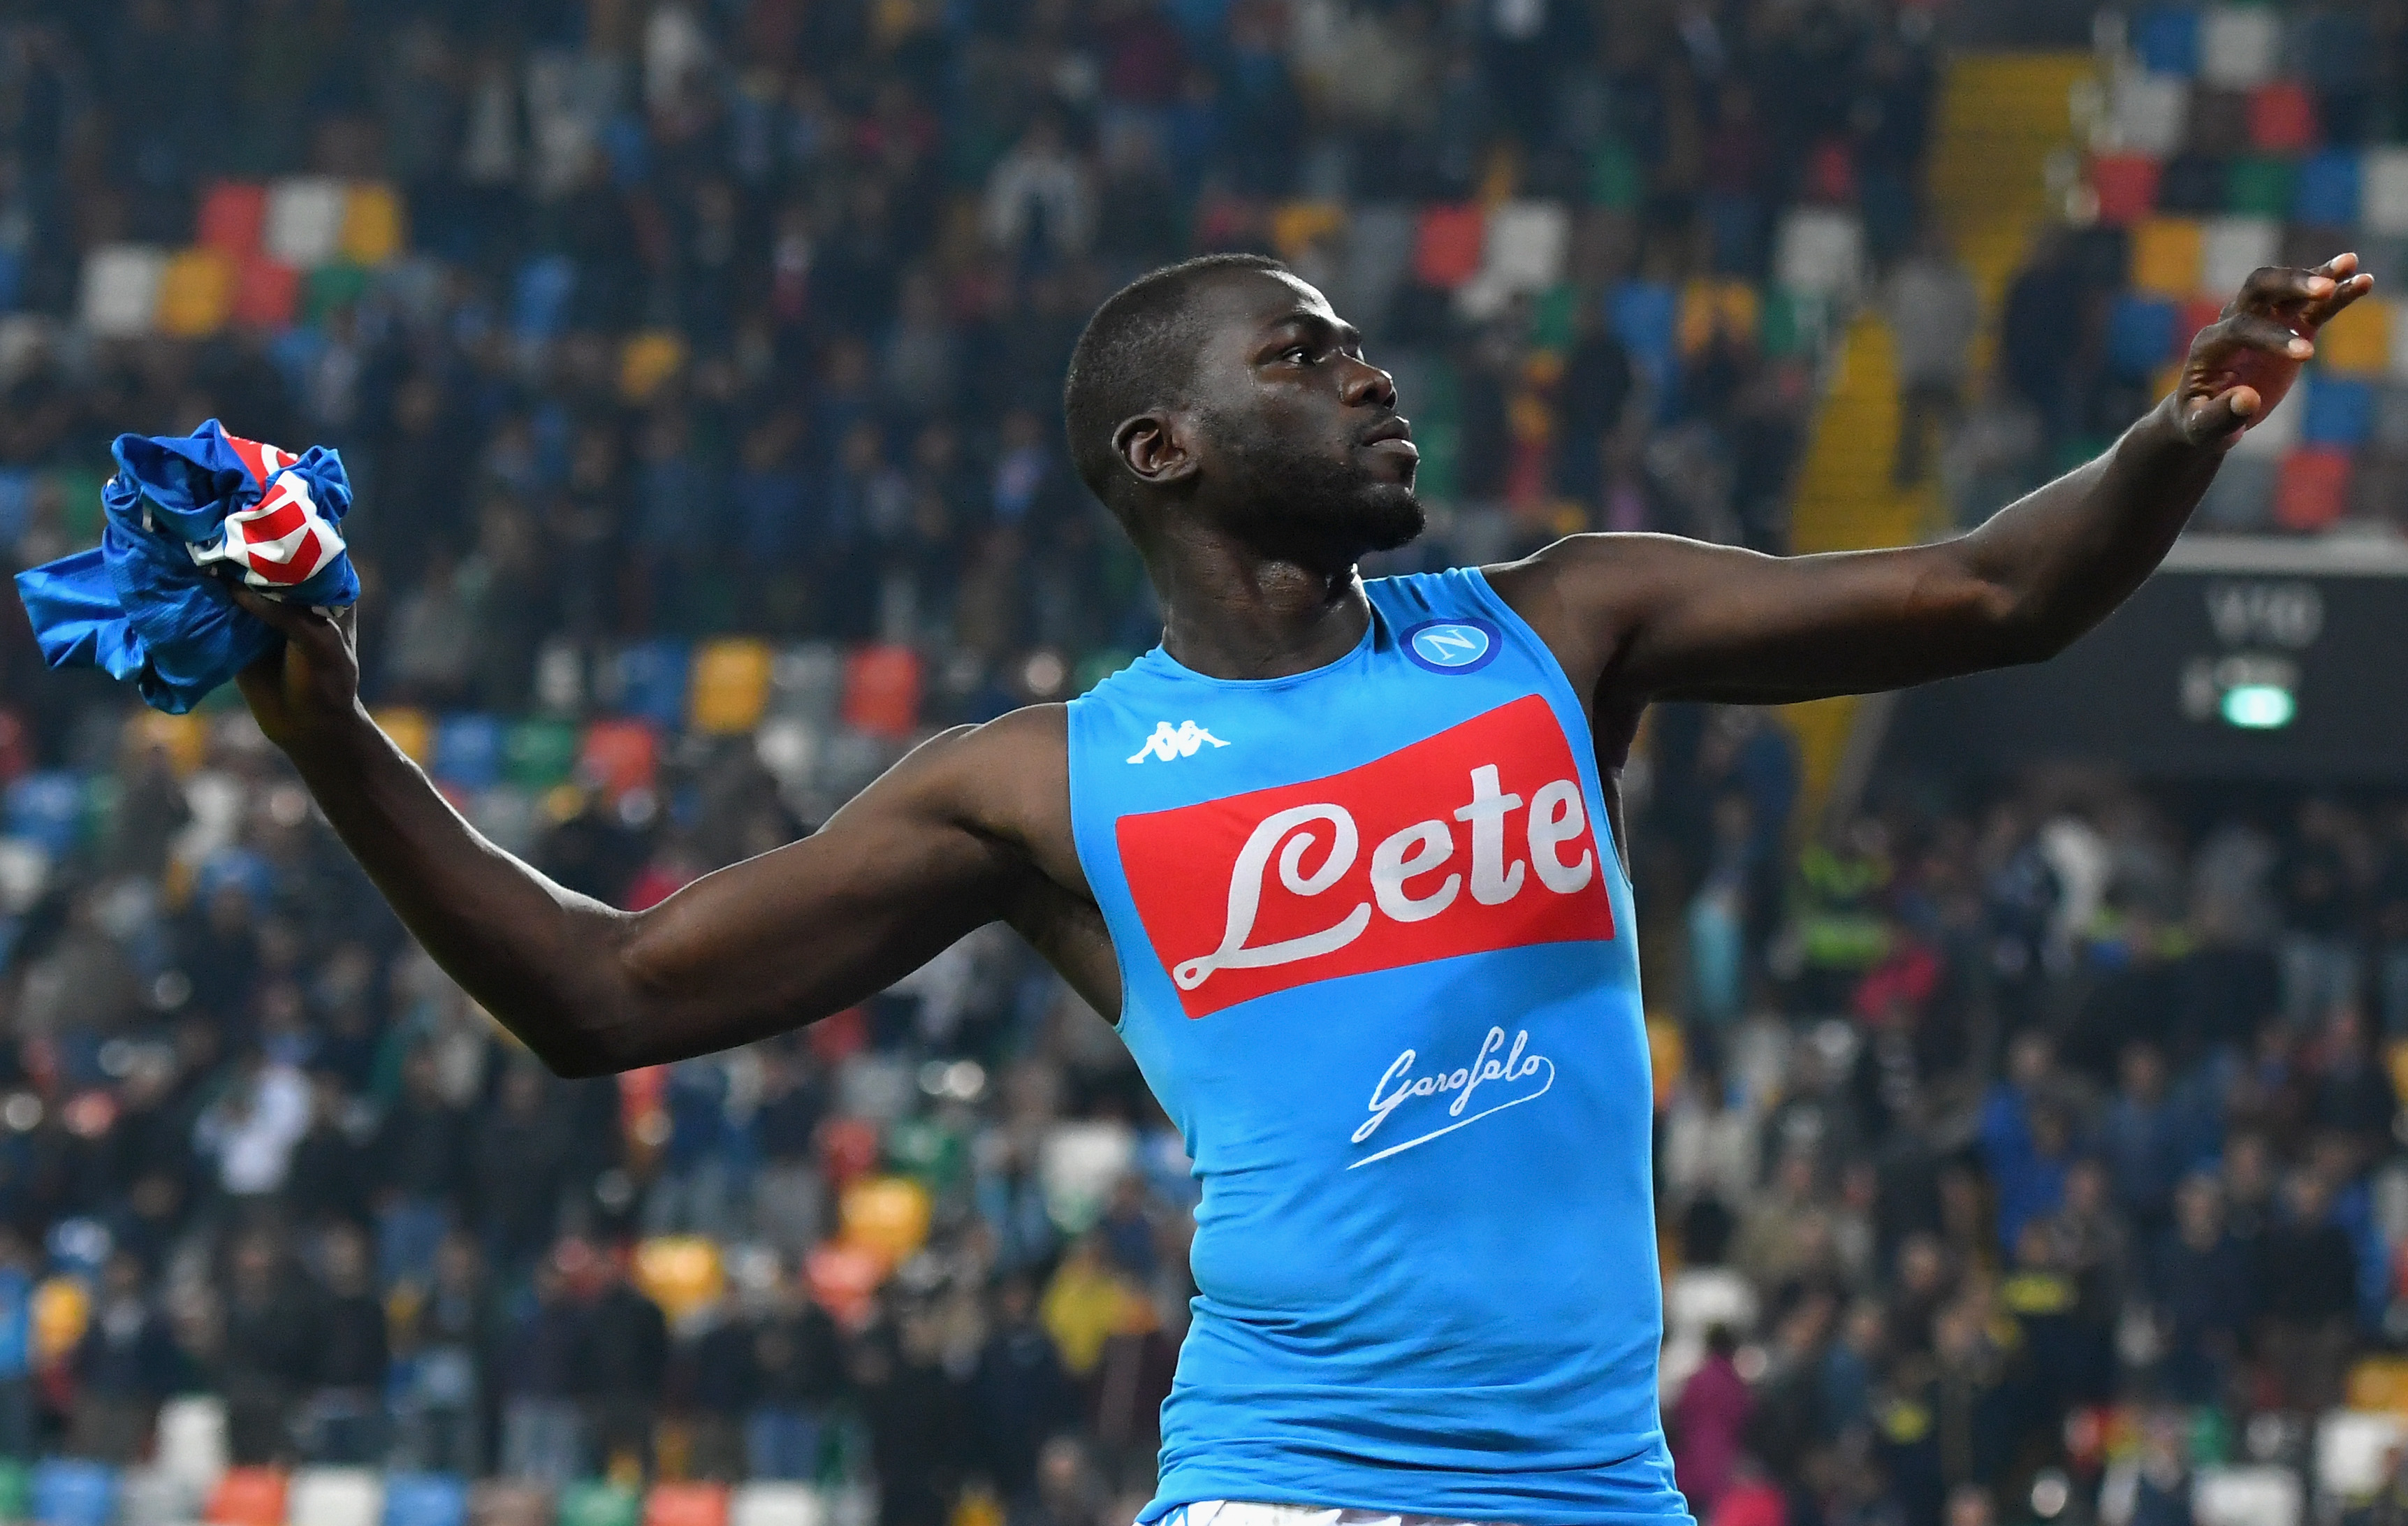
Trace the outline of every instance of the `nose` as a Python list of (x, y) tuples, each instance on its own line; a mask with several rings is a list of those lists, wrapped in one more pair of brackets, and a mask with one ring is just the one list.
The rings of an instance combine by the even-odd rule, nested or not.
[(1350, 407), (1370, 406), (1393, 412), (1398, 403), (1397, 388), (1391, 374), (1364, 360), (1351, 359), (1351, 369), (1343, 385), (1342, 399)]

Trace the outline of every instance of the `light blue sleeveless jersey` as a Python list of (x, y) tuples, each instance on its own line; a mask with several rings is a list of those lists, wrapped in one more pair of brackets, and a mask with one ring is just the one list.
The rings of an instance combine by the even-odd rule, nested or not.
[(1119, 1030), (1185, 1142), (1203, 1190), (1191, 1258), (1198, 1294), (1164, 1418), (1160, 1490), (1143, 1519), (1212, 1498), (1372, 1509), (1538, 1526), (1686, 1521), (1659, 1425), (1656, 1386), (1661, 1312), (1650, 1178), (1651, 1089), (1628, 887), (1613, 847), (1583, 710), (1554, 656), (1474, 570), (1369, 582), (1370, 630), (1348, 656), (1283, 680), (1221, 681), (1192, 672), (1157, 649), (1069, 706), (1069, 781), (1078, 852), (1116, 947), (1125, 997)]

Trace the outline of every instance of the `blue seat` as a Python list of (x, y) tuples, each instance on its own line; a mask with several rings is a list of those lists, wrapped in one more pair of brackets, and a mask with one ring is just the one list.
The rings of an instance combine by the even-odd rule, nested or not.
[(2318, 375), (2308, 382), (2301, 418), (2301, 439), (2304, 444), (2357, 449), (2368, 443), (2373, 433), (2378, 398), (2375, 386), (2368, 381)]
[(691, 655), (686, 643), (666, 639), (631, 644), (619, 652), (617, 663), (618, 710), (625, 714), (649, 720), (666, 729), (676, 730), (684, 723)]
[(504, 757), (504, 729), (501, 722), (491, 714), (462, 713), (444, 716), (437, 725), (434, 743), (432, 775), (440, 782), (469, 789), (487, 789), (501, 780)]
[(31, 1517), (37, 1526), (110, 1526), (116, 1513), (122, 1479), (117, 1469), (107, 1464), (72, 1459), (46, 1459), (34, 1469), (31, 1489)]
[(466, 1480), (449, 1474), (408, 1473), (389, 1475), (386, 1478), (381, 1526), (465, 1526), (467, 1511), (468, 1488)]
[(79, 775), (63, 770), (31, 772), (7, 786), (0, 814), (5, 816), (7, 834), (35, 841), (55, 858), (64, 857), (74, 848), (80, 826), (84, 785)]
[(2109, 360), (2116, 374), (2134, 379), (2147, 379), (2172, 357), (2179, 310), (2175, 302), (2126, 293), (2118, 295), (2110, 313), (2108, 338)]
[(2174, 7), (2157, 7), (2140, 11), (2131, 20), (2128, 36), (2133, 50), (2149, 72), (2194, 79), (2199, 71), (2200, 45), (2200, 17), (2195, 9)]
[(2346, 226), (2358, 222), (2360, 196), (2360, 155), (2355, 151), (2327, 149), (2300, 164), (2294, 191), (2293, 221), (2325, 226)]

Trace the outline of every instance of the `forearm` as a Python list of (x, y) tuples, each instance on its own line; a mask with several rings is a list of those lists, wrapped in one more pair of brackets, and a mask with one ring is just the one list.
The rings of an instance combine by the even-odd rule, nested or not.
[(333, 828), (413, 936), (466, 993), (562, 1074), (583, 1074), (619, 1067), (609, 1036), (636, 1029), (637, 992), (620, 956), (630, 920), (625, 914), (562, 887), (484, 839), (438, 793), (422, 770), (361, 711), (351, 722), (328, 728), (288, 753)]
[(2107, 453), (2002, 510), (1981, 528), (1940, 548), (1958, 561), (1967, 575), (1994, 591), (1994, 612), (2019, 656), (2049, 656), (2097, 625), (2147, 578), (2164, 557), (2213, 480), (2224, 452), (2220, 446), (2193, 444), (2185, 438), (2169, 398), (2133, 425)]

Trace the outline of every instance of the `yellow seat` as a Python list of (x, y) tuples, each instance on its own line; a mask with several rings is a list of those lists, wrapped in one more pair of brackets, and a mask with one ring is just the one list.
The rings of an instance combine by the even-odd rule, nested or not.
[(403, 205), (397, 191), (383, 182), (365, 181), (351, 184), (346, 197), (338, 242), (340, 258), (352, 264), (370, 266), (387, 262), (400, 252), (405, 240)]
[(766, 709), (770, 690), (773, 658), (767, 643), (753, 639), (733, 638), (707, 641), (695, 654), (689, 688), (690, 719), (695, 730), (712, 735), (740, 735), (755, 729)]
[(179, 251), (168, 261), (160, 283), (156, 321), (160, 331), (180, 338), (206, 337), (221, 329), (230, 317), (235, 283), (234, 262), (218, 250), (197, 247)]
[(2146, 295), (2181, 300), (2198, 293), (2203, 271), (2204, 233), (2200, 223), (2190, 219), (2151, 218), (2133, 226), (2130, 241), (2130, 282), (2135, 291)]
[(2391, 305), (2381, 296), (2368, 295), (2335, 316), (2317, 336), (2317, 365), (2329, 372), (2341, 375), (2381, 377), (2389, 367), (2392, 316)]

